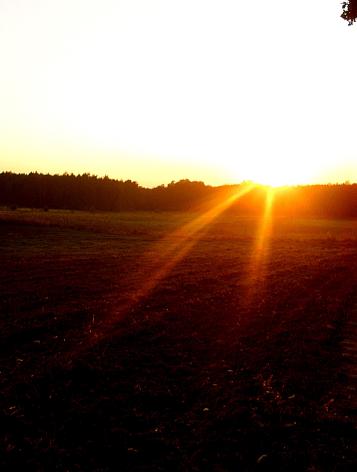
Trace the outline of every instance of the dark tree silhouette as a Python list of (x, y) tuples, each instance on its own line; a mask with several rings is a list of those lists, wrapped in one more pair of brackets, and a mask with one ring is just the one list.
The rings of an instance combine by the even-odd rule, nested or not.
[(344, 19), (351, 25), (356, 21), (357, 17), (357, 0), (351, 0), (347, 1), (344, 1), (342, 4), (343, 12), (341, 16)]
[[(206, 185), (202, 182), (193, 182), (186, 179), (153, 188), (145, 188), (130, 180), (125, 181), (111, 179), (107, 177), (101, 178), (87, 173), (80, 175), (67, 174), (59, 175), (46, 175), (38, 173), (18, 174), (4, 172), (0, 174), (0, 205), (13, 209), (20, 207), (41, 208), (45, 210), (56, 209), (115, 211), (149, 210), (174, 211), (200, 210), (209, 208), (237, 193), (241, 185), (245, 184), (214, 187)], [(357, 217), (357, 184), (347, 184), (299, 186), (277, 192), (274, 199), (274, 210), (277, 214), (289, 216)], [(258, 186), (234, 203), (230, 210), (237, 214), (248, 215), (261, 214), (264, 208), (266, 195), (264, 188)]]

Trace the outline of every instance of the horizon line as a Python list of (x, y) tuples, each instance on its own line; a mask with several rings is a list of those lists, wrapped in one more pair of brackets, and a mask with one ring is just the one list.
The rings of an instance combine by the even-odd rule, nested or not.
[(127, 182), (129, 181), (135, 183), (140, 187), (148, 189), (152, 189), (164, 186), (167, 187), (168, 185), (186, 181), (193, 183), (200, 183), (206, 186), (215, 188), (231, 186), (238, 186), (242, 185), (253, 184), (258, 187), (273, 188), (279, 189), (301, 187), (324, 186), (347, 185), (356, 185), (357, 182), (348, 180), (340, 181), (316, 182), (287, 184), (277, 185), (273, 185), (255, 181), (250, 179), (246, 179), (239, 182), (228, 182), (220, 184), (210, 184), (202, 180), (191, 179), (187, 177), (176, 180), (172, 180), (166, 183), (161, 183), (153, 185), (147, 185), (139, 183), (137, 180), (129, 178), (112, 177), (107, 174), (102, 175), (98, 175), (94, 173), (88, 172), (77, 173), (65, 171), (61, 173), (55, 173), (33, 170), (26, 172), (7, 170), (1, 170), (0, 174), (3, 174), (7, 173), (17, 175), (24, 175), (28, 176), (32, 174), (36, 174), (46, 176), (70, 176), (79, 177), (86, 176), (104, 180), (107, 179), (118, 182)]

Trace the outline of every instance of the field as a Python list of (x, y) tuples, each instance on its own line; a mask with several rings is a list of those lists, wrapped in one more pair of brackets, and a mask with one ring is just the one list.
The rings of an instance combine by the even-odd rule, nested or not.
[(204, 217), (191, 213), (104, 213), (22, 210), (0, 210), (0, 396), (1, 471), (247, 471), (264, 470), (287, 471), (357, 471), (357, 220), (292, 220), (277, 218), (265, 223), (256, 218), (241, 217), (225, 212)]

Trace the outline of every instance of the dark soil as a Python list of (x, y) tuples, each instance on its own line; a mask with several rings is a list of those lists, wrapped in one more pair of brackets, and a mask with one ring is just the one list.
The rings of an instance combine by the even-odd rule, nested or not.
[(254, 261), (256, 221), (224, 215), (181, 257), (176, 257), (186, 242), (177, 242), (173, 224), (173, 216), (167, 215), (167, 227), (162, 215), (136, 222), (121, 219), (108, 233), (103, 225), (94, 232), (78, 212), (61, 224), (47, 211), (43, 221), (20, 216), (7, 218), (6, 213), (0, 214), (0, 386), (0, 426), (1, 444), (0, 467), (2, 471), (250, 471), (261, 470), (288, 471), (356, 471), (356, 417), (339, 406), (345, 405), (349, 379), (344, 374), (341, 344), (356, 304), (357, 256), (356, 221), (277, 221), (264, 258)]

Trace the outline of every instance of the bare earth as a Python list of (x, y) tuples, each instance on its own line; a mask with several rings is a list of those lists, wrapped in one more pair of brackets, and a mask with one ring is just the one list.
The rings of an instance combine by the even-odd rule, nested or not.
[(357, 220), (274, 220), (269, 233), (259, 219), (239, 217), (226, 213), (201, 228), (199, 215), (184, 213), (92, 213), (56, 211), (0, 211), (0, 427), (1, 441), (0, 468), (4, 471), (126, 471), (355, 471), (357, 466)]

